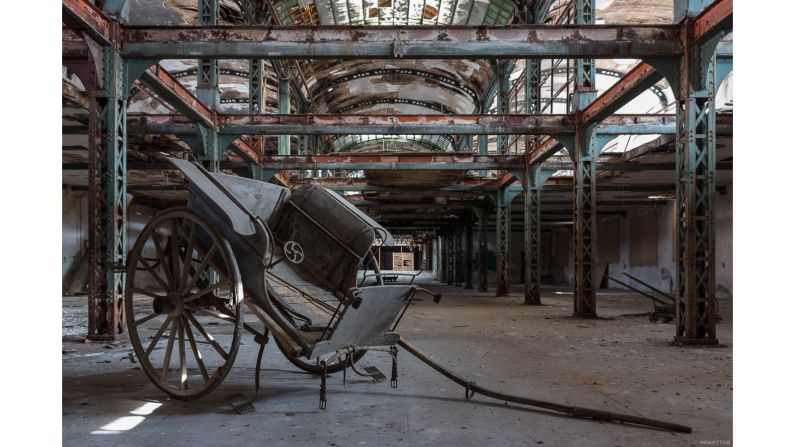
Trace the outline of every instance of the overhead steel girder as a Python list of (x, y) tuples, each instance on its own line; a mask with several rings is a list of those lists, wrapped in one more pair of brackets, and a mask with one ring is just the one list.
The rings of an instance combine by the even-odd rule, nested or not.
[(417, 153), (415, 154), (385, 155), (359, 154), (344, 154), (309, 156), (265, 156), (263, 160), (264, 165), (274, 169), (307, 169), (382, 170), (470, 170), (511, 169), (521, 164), (524, 156), (484, 156), (464, 154)]
[[(365, 134), (402, 135), (446, 135), (455, 134), (474, 135), (478, 134), (545, 135), (573, 135), (575, 115), (342, 115), (321, 115), (295, 114), (291, 115), (217, 115), (218, 133), (224, 135), (282, 134), (305, 135), (342, 135)], [(675, 115), (613, 115), (605, 119), (596, 128), (596, 132), (601, 135), (658, 134), (676, 134)], [(130, 134), (195, 134), (196, 128), (189, 118), (177, 115), (129, 114)], [(548, 140), (531, 152), (531, 160), (535, 165), (562, 148), (555, 140)], [(719, 114), (717, 118), (717, 135), (732, 135), (733, 118), (732, 114)]]
[(158, 65), (155, 65), (142, 73), (140, 80), (155, 93), (178, 111), (183, 114), (192, 121), (198, 122), (210, 127), (215, 127), (214, 113), (167, 71)]
[(62, 20), (72, 30), (85, 32), (100, 45), (105, 46), (113, 46), (118, 41), (119, 29), (119, 25), (107, 19), (100, 9), (93, 4), (85, 0), (62, 0)]
[(277, 134), (323, 134), (327, 135), (348, 134), (377, 134), (394, 135), (417, 134), (438, 135), (461, 134), (548, 134), (574, 133), (574, 117), (569, 115), (378, 115), (218, 115), (219, 134), (254, 134), (258, 133)]
[(683, 51), (679, 25), (592, 25), (588, 26), (564, 25), (513, 25), (496, 27), (476, 26), (276, 26), (140, 27), (124, 26), (122, 32), (122, 52), (126, 58), (186, 58), (301, 59), (405, 59), (550, 58), (572, 57), (609, 58), (635, 58), (680, 56)]

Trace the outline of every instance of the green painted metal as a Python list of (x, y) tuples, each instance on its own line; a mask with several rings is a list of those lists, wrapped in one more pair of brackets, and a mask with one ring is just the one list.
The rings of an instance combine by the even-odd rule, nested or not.
[[(287, 114), (291, 113), (290, 96), (290, 72), (289, 68), (284, 76), (279, 76), (278, 85), (278, 105), (280, 114)], [(278, 135), (278, 155), (290, 155), (290, 135)]]
[(248, 85), (249, 89), (248, 108), (250, 114), (256, 114), (265, 113), (266, 97), (265, 66), (264, 60), (260, 59), (253, 59), (249, 61), (249, 72)]
[[(219, 74), (218, 71), (218, 59), (214, 58), (208, 58), (204, 59), (198, 59), (197, 86), (197, 96), (199, 100), (211, 109), (217, 109), (220, 102), (220, 97), (218, 87)], [(198, 17), (200, 26), (217, 26), (219, 17), (219, 0), (198, 0)]]
[[(506, 61), (497, 61), (492, 63), (492, 68), (494, 72), (494, 76), (497, 81), (496, 113), (499, 114), (509, 114), (509, 101), (510, 85), (509, 78), (511, 73), (506, 66)], [(508, 151), (507, 143), (509, 138), (505, 135), (497, 135), (497, 151), (499, 155), (506, 155)]]
[(464, 269), (464, 289), (473, 289), (473, 220), (472, 211), (466, 213), (465, 218), (465, 252), (463, 257)]
[(478, 267), (479, 289), (480, 292), (488, 292), (488, 271), (487, 267), (488, 245), (488, 203), (485, 201), (480, 207), (474, 209), (478, 219)]
[(496, 197), (497, 227), (496, 234), (497, 256), (497, 279), (496, 296), (509, 296), (511, 272), (510, 266), (511, 228), (511, 201), (522, 191), (514, 191), (507, 187), (504, 187), (497, 191)]
[(455, 279), (455, 249), (454, 242), (455, 236), (452, 228), (449, 228), (445, 238), (446, 245), (445, 248), (446, 259), (445, 263), (446, 267), (446, 285), (454, 285)]
[(100, 72), (93, 72), (94, 87), (90, 88), (89, 117), (89, 282), (89, 314), (88, 337), (97, 339), (114, 338), (125, 330), (121, 316), (121, 301), (123, 296), (126, 276), (123, 269), (127, 247), (126, 240), (126, 109), (128, 93), (125, 80), (126, 70), (124, 61), (113, 46), (97, 47), (93, 57), (102, 60), (93, 65), (100, 68)]
[(711, 40), (697, 45), (689, 45), (678, 67), (679, 75), (679, 88), (677, 93), (678, 131), (676, 143), (676, 212), (677, 220), (676, 243), (677, 261), (676, 342), (684, 344), (717, 344), (716, 323), (717, 312), (715, 270), (715, 173), (716, 169), (715, 140), (715, 115), (714, 98), (716, 82), (716, 74), (714, 53), (719, 35)]
[(545, 182), (554, 172), (540, 170), (538, 165), (527, 164), (524, 179), (525, 198), (524, 202), (525, 262), (525, 295), (524, 304), (531, 305), (542, 305), (540, 292), (541, 276), (540, 272), (541, 260), (541, 192)]

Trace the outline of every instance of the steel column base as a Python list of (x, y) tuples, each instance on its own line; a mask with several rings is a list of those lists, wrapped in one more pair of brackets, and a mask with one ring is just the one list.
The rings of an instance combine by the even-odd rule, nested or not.
[(590, 319), (594, 319), (598, 318), (596, 314), (597, 313), (587, 312), (574, 312), (571, 316), (575, 318)]
[(109, 342), (126, 341), (130, 338), (125, 334), (90, 334), (86, 335), (85, 339), (92, 342)]
[(719, 344), (718, 339), (714, 338), (702, 338), (680, 337), (674, 337), (674, 345), (689, 346), (714, 346)]

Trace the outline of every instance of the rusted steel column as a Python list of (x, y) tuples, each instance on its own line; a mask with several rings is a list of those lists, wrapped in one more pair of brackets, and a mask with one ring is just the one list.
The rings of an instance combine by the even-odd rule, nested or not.
[(496, 235), (497, 257), (497, 277), (496, 296), (509, 296), (511, 272), (510, 265), (510, 258), (511, 212), (511, 201), (507, 196), (505, 188), (501, 188), (497, 194), (497, 210)]
[(480, 292), (488, 292), (488, 267), (487, 263), (488, 251), (488, 209), (486, 203), (477, 211), (478, 219), (478, 267), (479, 289)]
[(542, 171), (539, 165), (532, 165), (527, 162), (525, 173), (524, 229), (525, 233), (525, 296), (524, 303), (530, 305), (541, 305), (540, 283), (541, 239), (540, 204), (542, 188), (546, 179), (551, 175), (551, 171)]
[(464, 262), (464, 289), (473, 289), (473, 282), (472, 284), (473, 276), (473, 225), (472, 212), (470, 211), (466, 213), (465, 242), (465, 255), (463, 256)]
[(593, 273), (596, 255), (596, 207), (595, 203), (596, 195), (596, 161), (598, 154), (593, 138), (593, 128), (579, 128), (575, 138), (574, 150), (570, 151), (574, 165), (574, 236), (575, 258), (574, 293), (574, 307), (573, 316), (581, 318), (596, 318), (596, 291), (598, 284), (594, 282)]
[(677, 259), (676, 343), (691, 345), (717, 345), (716, 323), (717, 305), (715, 271), (715, 170), (716, 166), (715, 141), (715, 49), (722, 33), (702, 42), (688, 42), (685, 54), (677, 65), (678, 87), (675, 91), (677, 95), (676, 180), (676, 211), (677, 223), (675, 236)]
[[(90, 97), (89, 108), (89, 165), (88, 176), (89, 198), (89, 259), (88, 298), (88, 338), (92, 340), (113, 340), (125, 330), (121, 317), (121, 306), (125, 283), (124, 262), (127, 249), (126, 244), (126, 102), (127, 94), (122, 77), (125, 62), (112, 46), (101, 47), (87, 39), (94, 62), (91, 66), (92, 75), (88, 81)], [(99, 72), (93, 67), (101, 67)]]
[(451, 226), (446, 237), (446, 266), (447, 270), (446, 277), (446, 285), (454, 285), (455, 279), (455, 252), (454, 241), (455, 235), (454, 230)]
[(454, 236), (455, 268), (455, 277), (454, 284), (457, 286), (462, 286), (464, 282), (464, 261), (463, 238), (463, 232), (464, 228), (460, 225), (456, 225)]

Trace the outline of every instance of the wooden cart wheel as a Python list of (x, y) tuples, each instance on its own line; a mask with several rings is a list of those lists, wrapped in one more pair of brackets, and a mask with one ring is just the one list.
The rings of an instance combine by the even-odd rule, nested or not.
[[(282, 346), (276, 337), (273, 337), (279, 349), (284, 355), (290, 363), (302, 370), (309, 373), (318, 375), (322, 373), (322, 367), (316, 363), (299, 356), (295, 356), (288, 354), (288, 349)], [(341, 371), (346, 367), (344, 361), (339, 360), (327, 364), (326, 369), (327, 374), (333, 374)], [(360, 360), (366, 353), (366, 350), (361, 350), (353, 354), (352, 360), (354, 364)]]
[(653, 312), (649, 314), (649, 318), (648, 316), (650, 322), (657, 322), (659, 319), (659, 315), (657, 312)]
[(237, 264), (229, 244), (210, 223), (190, 208), (172, 208), (156, 215), (143, 229), (129, 254), (124, 302), (124, 310), (131, 343), (143, 370), (156, 386), (169, 395), (184, 400), (196, 399), (215, 389), (224, 379), (232, 367), (239, 347), (243, 323), (243, 288)]

